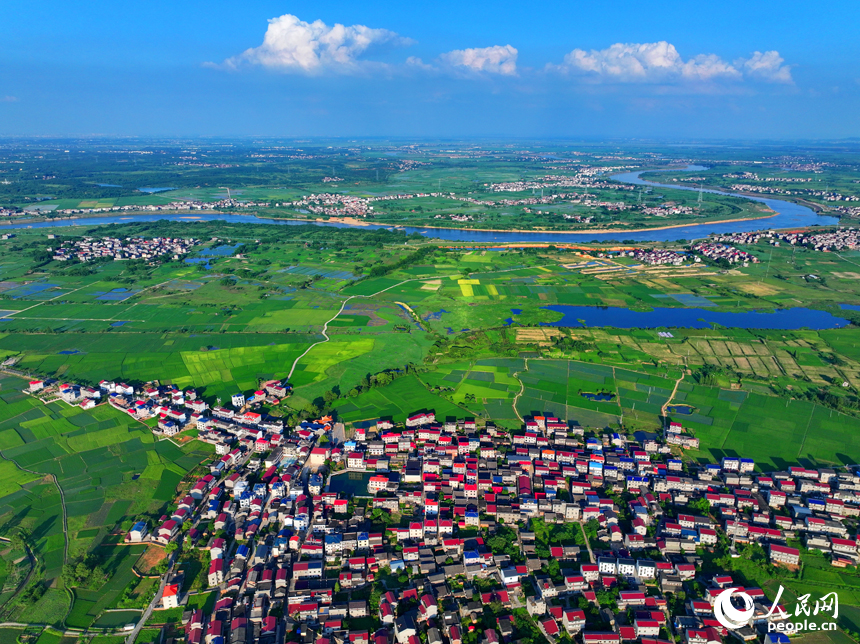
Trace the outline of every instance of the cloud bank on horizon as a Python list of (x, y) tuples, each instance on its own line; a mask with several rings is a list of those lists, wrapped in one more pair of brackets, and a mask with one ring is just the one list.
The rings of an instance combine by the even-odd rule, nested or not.
[[(459, 49), (440, 54), (429, 64), (416, 57), (409, 57), (401, 64), (392, 64), (370, 59), (364, 55), (381, 46), (405, 46), (414, 44), (413, 40), (386, 29), (374, 28), (359, 24), (347, 26), (337, 23), (330, 26), (319, 19), (309, 24), (291, 13), (270, 19), (262, 44), (227, 59), (221, 65), (207, 64), (221, 69), (236, 70), (249, 67), (260, 67), (274, 71), (310, 75), (335, 74), (361, 74), (373, 69), (405, 72), (414, 71), (507, 77), (521, 76), (518, 66), (519, 51), (511, 44)], [(671, 42), (660, 41), (648, 43), (616, 43), (600, 50), (573, 49), (560, 64), (547, 63), (542, 71), (530, 69), (523, 70), (530, 74), (557, 74), (585, 83), (621, 83), (695, 85), (749, 81), (793, 85), (791, 69), (777, 51), (754, 51), (750, 56), (729, 62), (714, 54), (697, 54), (685, 60)]]
[(792, 83), (790, 68), (777, 51), (755, 52), (747, 59), (741, 59), (728, 63), (715, 54), (699, 54), (685, 61), (671, 42), (662, 41), (653, 43), (616, 43), (603, 50), (589, 50), (575, 49), (565, 56), (562, 65), (548, 65), (547, 69), (569, 74), (579, 74), (590, 80), (617, 82), (636, 82), (645, 83), (683, 81), (703, 82), (717, 80), (739, 80), (750, 78), (767, 82)]

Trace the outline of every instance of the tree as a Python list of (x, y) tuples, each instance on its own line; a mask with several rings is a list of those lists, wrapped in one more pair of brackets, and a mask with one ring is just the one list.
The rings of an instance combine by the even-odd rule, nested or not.
[(12, 533), (9, 538), (14, 549), (23, 549), (29, 540), (30, 534), (28, 530), (22, 527), (17, 527)]
[(382, 372), (376, 375), (375, 380), (377, 386), (384, 386), (390, 384), (393, 380), (392, 376), (386, 372)]
[(703, 515), (707, 515), (710, 510), (710, 502), (706, 498), (702, 497), (689, 502), (688, 503), (688, 507), (693, 510)]

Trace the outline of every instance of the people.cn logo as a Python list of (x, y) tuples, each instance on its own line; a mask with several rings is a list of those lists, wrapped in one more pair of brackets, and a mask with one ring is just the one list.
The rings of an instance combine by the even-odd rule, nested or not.
[[(730, 588), (723, 591), (716, 599), (714, 606), (714, 613), (718, 622), (725, 627), (732, 630), (740, 628), (747, 625), (754, 612), (754, 603), (752, 597), (738, 588)], [(731, 600), (733, 596), (740, 598), (744, 604), (743, 610), (735, 608)]]

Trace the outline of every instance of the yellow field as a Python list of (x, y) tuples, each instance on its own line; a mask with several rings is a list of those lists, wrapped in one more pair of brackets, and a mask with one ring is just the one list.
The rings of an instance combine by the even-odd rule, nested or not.
[(778, 293), (780, 289), (778, 289), (766, 284), (751, 282), (741, 283), (737, 285), (740, 290), (755, 295), (763, 296), (772, 295)]
[(516, 332), (516, 340), (520, 343), (537, 343), (543, 345), (550, 345), (553, 337), (561, 335), (560, 331), (553, 329), (518, 328)]
[(460, 287), (462, 295), (465, 297), (473, 297), (474, 295), (473, 285), (479, 285), (480, 281), (476, 279), (459, 279), (458, 283)]

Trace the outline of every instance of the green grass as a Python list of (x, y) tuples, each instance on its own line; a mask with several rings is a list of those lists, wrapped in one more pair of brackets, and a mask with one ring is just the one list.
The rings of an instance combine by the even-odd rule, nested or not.
[[(155, 443), (150, 430), (108, 406), (101, 406), (88, 412), (58, 402), (44, 407), (35, 397), (11, 401), (0, 398), (0, 436), (15, 430), (13, 425), (21, 416), (42, 417), (53, 430), (50, 437), (4, 449), (4, 456), (40, 473), (53, 474), (66, 493), (70, 537), (70, 556), (74, 557), (96, 548), (99, 540), (118, 523), (139, 514), (157, 517), (173, 497), (183, 475), (212, 453), (211, 447), (195, 441), (180, 449), (167, 442)], [(0, 460), (0, 533), (6, 534), (20, 525), (31, 532), (31, 546), (39, 559), (43, 577), (48, 584), (58, 577), (63, 565), (64, 542), (59, 492), (52, 479), (20, 471), (13, 462)], [(131, 567), (143, 548), (100, 548), (96, 550), (110, 579), (99, 591), (76, 590), (77, 600), (68, 615), (69, 626), (86, 627), (112, 602), (133, 579)], [(27, 609), (26, 620), (59, 623), (69, 610), (69, 598), (63, 590), (51, 588), (36, 605)], [(150, 461), (165, 469), (156, 486), (144, 478), (132, 481), (132, 473), (142, 474)], [(25, 381), (5, 376), (0, 382), (3, 391), (22, 389)]]
[(114, 611), (102, 614), (99, 618), (92, 623), (92, 626), (96, 628), (119, 628), (130, 623), (136, 623), (141, 616), (141, 611), (137, 610), (128, 610), (126, 611)]
[(355, 398), (338, 401), (336, 407), (341, 417), (346, 421), (351, 421), (390, 416), (397, 422), (403, 422), (406, 417), (422, 409), (435, 410), (437, 418), (443, 420), (447, 416), (462, 417), (469, 414), (463, 409), (444, 399), (427, 391), (414, 375), (399, 378), (389, 385), (372, 389)]

